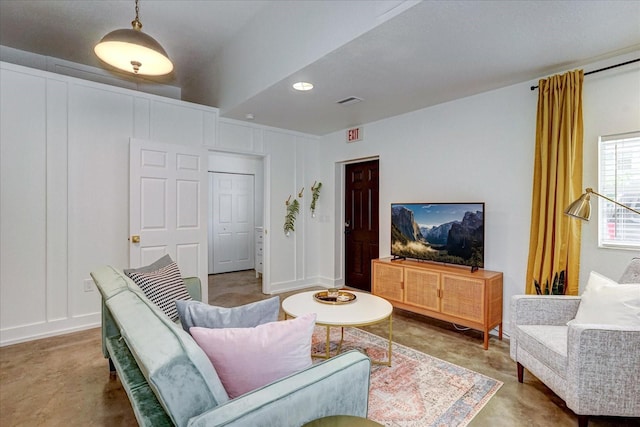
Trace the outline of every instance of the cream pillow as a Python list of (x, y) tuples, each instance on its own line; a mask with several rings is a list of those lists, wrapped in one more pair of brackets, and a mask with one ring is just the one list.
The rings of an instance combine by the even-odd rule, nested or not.
[(619, 284), (608, 278), (592, 271), (585, 290), (582, 295), (578, 310), (575, 319), (569, 322), (575, 324), (603, 324), (625, 326), (640, 326), (640, 284)]

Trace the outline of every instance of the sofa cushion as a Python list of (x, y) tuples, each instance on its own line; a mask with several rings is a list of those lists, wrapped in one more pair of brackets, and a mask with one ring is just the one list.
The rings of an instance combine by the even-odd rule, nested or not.
[(124, 271), (142, 290), (146, 296), (164, 312), (168, 317), (174, 321), (178, 320), (178, 313), (175, 304), (175, 300), (192, 300), (190, 295), (182, 279), (180, 272), (176, 263), (172, 261), (170, 257), (167, 255), (150, 265), (139, 269), (129, 270)]
[(183, 329), (188, 332), (191, 327), (218, 328), (244, 328), (255, 327), (262, 324), (277, 321), (280, 307), (280, 301), (278, 295), (268, 299), (240, 306), (230, 308), (214, 306), (197, 301), (185, 301), (177, 300), (175, 303)]
[(202, 347), (214, 366), (230, 398), (234, 398), (262, 386), (311, 366), (311, 339), (315, 324), (316, 314), (308, 314), (291, 320), (272, 322), (252, 328), (236, 328), (214, 329), (193, 327), (189, 330), (197, 343)]
[(567, 346), (568, 326), (532, 325), (518, 325), (516, 328), (518, 346), (526, 349), (531, 355), (553, 371), (562, 378), (566, 378), (567, 354)]
[(586, 288), (581, 297), (581, 301), (575, 319), (568, 324), (603, 324), (625, 326), (640, 326), (640, 284), (618, 284), (614, 281), (592, 271), (589, 278)]

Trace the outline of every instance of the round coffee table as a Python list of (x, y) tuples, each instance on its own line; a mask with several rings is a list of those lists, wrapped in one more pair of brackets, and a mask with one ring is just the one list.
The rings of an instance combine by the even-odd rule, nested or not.
[(330, 327), (341, 327), (341, 339), (336, 354), (340, 353), (344, 337), (344, 327), (352, 327), (365, 326), (381, 322), (388, 319), (389, 325), (388, 350), (388, 361), (382, 361), (373, 361), (371, 362), (391, 366), (392, 352), (392, 316), (393, 306), (383, 298), (367, 293), (347, 290), (356, 296), (355, 301), (344, 304), (329, 304), (316, 301), (313, 296), (320, 291), (308, 291), (292, 295), (282, 301), (282, 308), (286, 317), (298, 317), (305, 314), (316, 313), (316, 325), (326, 326), (327, 331), (325, 349), (325, 355), (315, 355), (313, 356), (327, 358), (331, 357), (330, 350)]

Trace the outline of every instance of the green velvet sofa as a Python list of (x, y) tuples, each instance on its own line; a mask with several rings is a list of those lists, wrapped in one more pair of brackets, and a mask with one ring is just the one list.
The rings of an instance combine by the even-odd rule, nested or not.
[[(120, 270), (108, 265), (94, 270), (91, 275), (103, 298), (102, 324), (104, 356), (110, 359), (110, 367), (117, 373), (129, 398), (139, 424), (143, 426), (219, 426), (276, 427), (299, 426), (318, 418), (340, 414), (366, 417), (367, 413), (370, 375), (370, 359), (357, 351), (348, 352), (233, 399), (229, 398), (212, 364), (190, 335), (146, 298), (141, 289)], [(192, 297), (201, 300), (200, 281), (196, 278), (189, 278), (184, 280)]]

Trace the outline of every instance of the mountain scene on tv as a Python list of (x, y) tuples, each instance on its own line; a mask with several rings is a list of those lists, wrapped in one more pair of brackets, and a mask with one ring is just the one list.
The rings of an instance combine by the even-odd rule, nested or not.
[(484, 227), (483, 204), (392, 204), (391, 254), (395, 256), (477, 267), (484, 267)]

